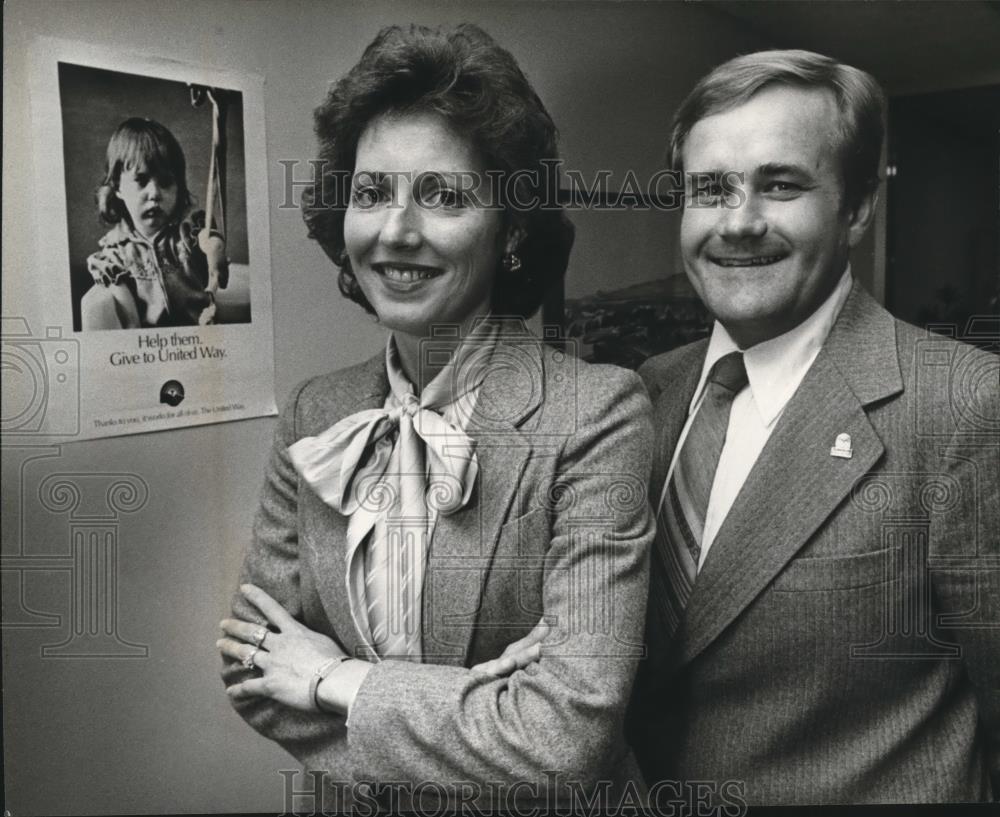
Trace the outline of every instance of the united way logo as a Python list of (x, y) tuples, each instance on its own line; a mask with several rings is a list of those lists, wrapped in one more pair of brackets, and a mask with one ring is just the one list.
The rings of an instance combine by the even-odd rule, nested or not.
[(181, 403), (185, 396), (184, 388), (180, 382), (176, 380), (169, 380), (161, 386), (160, 397), (160, 402), (175, 407)]

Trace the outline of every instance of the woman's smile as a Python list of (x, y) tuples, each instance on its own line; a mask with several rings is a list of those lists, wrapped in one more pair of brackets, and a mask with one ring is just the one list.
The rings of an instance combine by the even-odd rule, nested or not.
[(373, 271), (381, 277), (383, 284), (397, 291), (404, 292), (415, 290), (426, 282), (444, 275), (444, 269), (429, 266), (389, 262), (377, 262), (372, 264)]

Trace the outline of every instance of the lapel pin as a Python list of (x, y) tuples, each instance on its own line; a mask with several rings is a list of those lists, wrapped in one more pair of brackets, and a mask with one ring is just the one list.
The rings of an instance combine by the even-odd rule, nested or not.
[(851, 436), (846, 433), (840, 433), (836, 438), (834, 446), (830, 450), (830, 455), (836, 457), (848, 459), (853, 456), (852, 443)]

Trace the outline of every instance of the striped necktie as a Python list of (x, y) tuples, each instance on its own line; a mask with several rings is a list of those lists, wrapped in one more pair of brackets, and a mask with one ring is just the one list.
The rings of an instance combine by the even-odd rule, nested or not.
[(712, 486), (725, 440), (733, 399), (749, 383), (742, 353), (733, 351), (717, 361), (708, 375), (703, 398), (678, 455), (657, 513), (657, 523), (651, 581), (651, 595), (660, 618), (661, 637), (668, 642), (677, 631), (698, 571), (705, 518)]

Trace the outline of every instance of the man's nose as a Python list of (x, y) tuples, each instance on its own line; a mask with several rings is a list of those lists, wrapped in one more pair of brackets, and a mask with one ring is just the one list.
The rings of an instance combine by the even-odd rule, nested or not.
[(151, 179), (147, 183), (143, 190), (146, 198), (158, 200), (162, 197), (162, 185), (155, 179)]
[(730, 208), (720, 204), (720, 219), (718, 229), (719, 234), (724, 238), (731, 240), (741, 240), (749, 237), (758, 238), (764, 235), (767, 230), (767, 222), (759, 201), (752, 193), (748, 193), (744, 200), (738, 206)]

